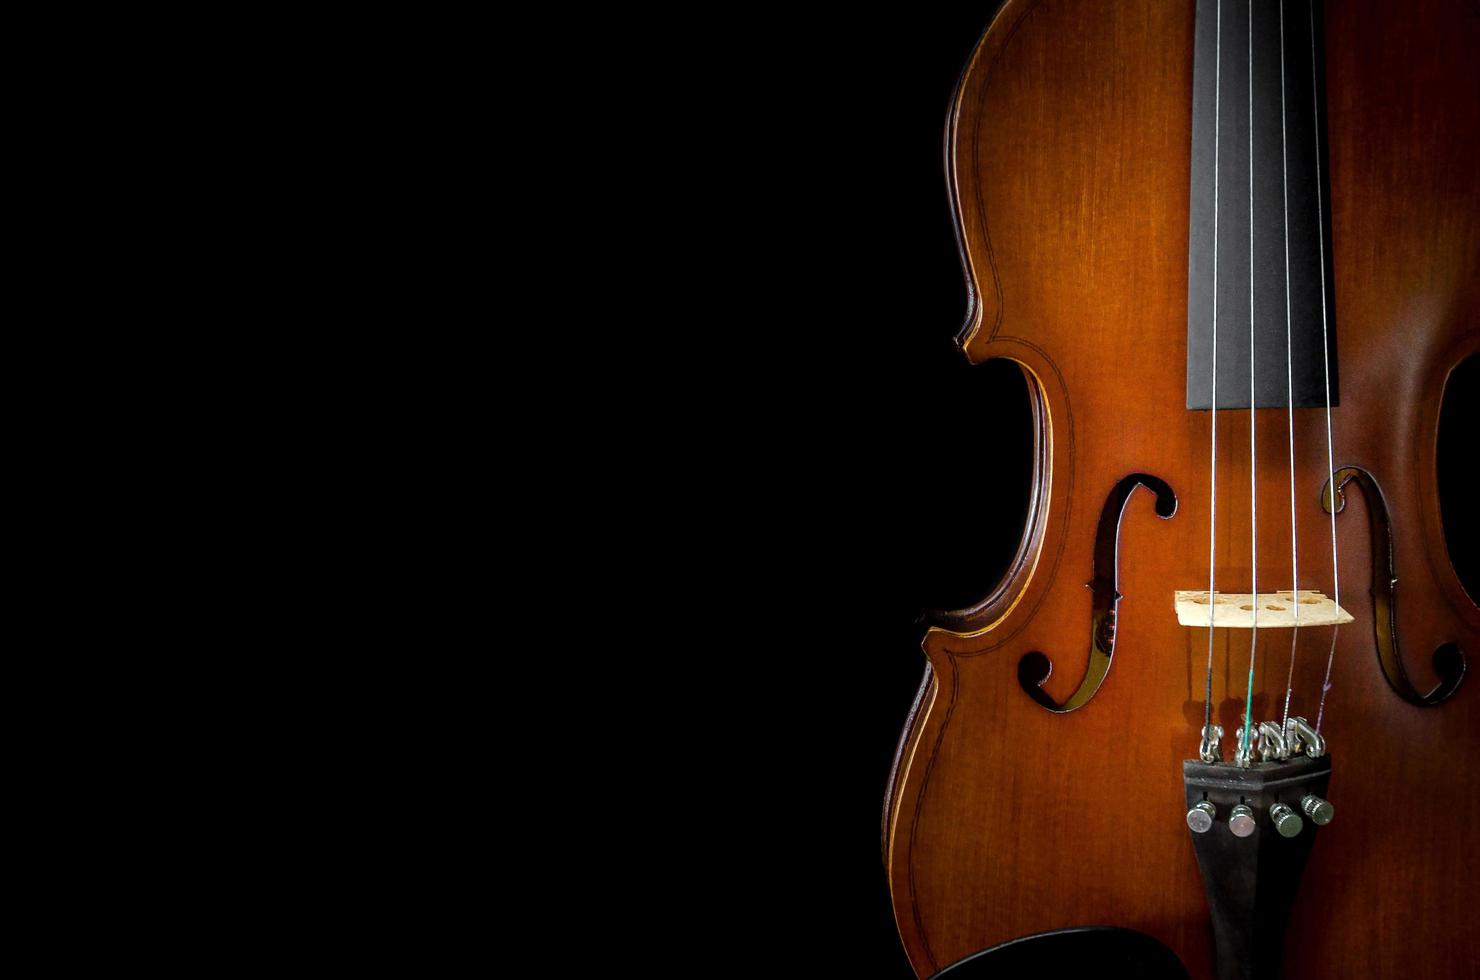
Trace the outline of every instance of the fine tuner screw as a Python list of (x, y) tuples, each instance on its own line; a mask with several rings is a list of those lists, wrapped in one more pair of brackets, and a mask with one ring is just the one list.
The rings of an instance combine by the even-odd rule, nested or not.
[(1313, 794), (1307, 794), (1301, 801), (1300, 807), (1316, 826), (1323, 826), (1330, 823), (1334, 816), (1334, 808), (1331, 803)]
[(1251, 808), (1244, 804), (1238, 804), (1232, 808), (1229, 820), (1229, 829), (1237, 837), (1246, 838), (1254, 832), (1256, 826), (1254, 817)]
[(1210, 802), (1205, 800), (1200, 802), (1187, 812), (1186, 818), (1188, 826), (1193, 832), (1201, 834), (1207, 832), (1211, 827), (1216, 817), (1216, 807)]
[(1202, 730), (1202, 738), (1200, 744), (1199, 754), (1202, 761), (1209, 764), (1214, 764), (1222, 761), (1221, 742), (1224, 732), (1223, 726), (1213, 725), (1207, 725)]
[(1289, 838), (1297, 836), (1303, 828), (1303, 820), (1287, 805), (1283, 803), (1277, 803), (1270, 810), (1270, 816), (1277, 830), (1282, 836)]
[(1318, 758), (1325, 754), (1327, 748), (1325, 739), (1302, 717), (1291, 716), (1287, 721), (1286, 735), (1291, 754), (1296, 754), (1302, 746), (1306, 755), (1312, 758)]

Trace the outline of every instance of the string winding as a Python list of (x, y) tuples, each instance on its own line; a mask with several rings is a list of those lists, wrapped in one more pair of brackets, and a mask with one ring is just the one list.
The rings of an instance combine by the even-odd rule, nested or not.
[(1252, 615), (1249, 667), (1241, 748), (1243, 758), (1249, 758), (1252, 715), (1252, 701), (1257, 643), (1259, 606), (1257, 580), (1258, 559), (1257, 554), (1257, 474), (1255, 396), (1255, 328), (1254, 287), (1255, 275), (1254, 252), (1254, 202), (1253, 179), (1254, 165), (1253, 110), (1253, 2), (1249, 7), (1248, 37), (1249, 211), (1249, 255), (1250, 259), (1249, 280), (1249, 403), (1250, 451), (1251, 473), (1250, 488), (1251, 567)]
[(1216, 453), (1217, 439), (1217, 362), (1218, 346), (1217, 323), (1218, 301), (1218, 245), (1219, 189), (1221, 74), (1221, 0), (1216, 4), (1215, 50), (1214, 199), (1213, 231), (1212, 345), (1211, 396), (1210, 410), (1211, 430), (1210, 465), (1209, 578), (1208, 594), (1209, 604), (1207, 667), (1206, 674), (1204, 732), (1205, 740), (1211, 727), (1211, 713), (1216, 601), (1215, 595), (1217, 487)]
[[(1310, 9), (1311, 64), (1313, 115), (1315, 134), (1315, 160), (1317, 211), (1317, 230), (1320, 260), (1320, 287), (1322, 318), (1322, 345), (1325, 392), (1325, 415), (1328, 463), (1328, 489), (1330, 497), (1330, 527), (1333, 585), (1333, 602), (1340, 607), (1339, 577), (1335, 518), (1337, 489), (1334, 482), (1334, 463), (1331, 410), (1329, 350), (1324, 250), (1324, 224), (1322, 210), (1320, 144), (1319, 93), (1316, 66), (1314, 7), (1312, 2)], [(1339, 624), (1333, 624), (1327, 666), (1322, 686), (1315, 731), (1319, 735), (1323, 718), (1327, 695), (1331, 687), (1330, 681)]]
[(1293, 689), (1293, 676), (1300, 626), (1300, 598), (1298, 568), (1298, 545), (1296, 525), (1295, 460), (1295, 442), (1293, 426), (1293, 368), (1289, 247), (1288, 196), (1288, 158), (1286, 124), (1284, 16), (1283, 0), (1279, 1), (1280, 24), (1281, 127), (1286, 317), (1287, 412), (1289, 439), (1290, 497), (1290, 516), (1292, 571), (1291, 597), (1295, 623), (1292, 630), (1287, 685), (1280, 731), (1284, 734), (1288, 729), (1289, 711)]

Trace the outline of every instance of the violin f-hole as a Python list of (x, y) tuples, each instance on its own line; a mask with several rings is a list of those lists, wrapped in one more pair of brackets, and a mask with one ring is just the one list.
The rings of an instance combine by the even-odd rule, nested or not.
[(1165, 480), (1145, 473), (1133, 473), (1119, 480), (1106, 499), (1097, 528), (1091, 580), (1086, 586), (1093, 590), (1093, 600), (1088, 661), (1084, 677), (1073, 694), (1062, 704), (1056, 701), (1041, 688), (1052, 674), (1052, 662), (1040, 651), (1029, 651), (1018, 662), (1018, 680), (1023, 689), (1039, 706), (1056, 713), (1066, 713), (1081, 707), (1094, 697), (1109, 671), (1115, 653), (1118, 603), (1122, 596), (1118, 589), (1118, 554), (1120, 527), (1124, 511), (1136, 488), (1142, 485), (1155, 494), (1155, 513), (1163, 520), (1171, 518), (1177, 510), (1177, 497)]
[[(1390, 687), (1404, 700), (1417, 706), (1435, 706), (1450, 698), (1457, 690), (1468, 668), (1464, 652), (1456, 643), (1443, 643), (1434, 650), (1432, 664), (1441, 681), (1425, 694), (1417, 690), (1411, 682), (1399, 654), (1396, 614), (1397, 577), (1395, 568), (1392, 530), (1385, 497), (1373, 475), (1361, 467), (1347, 466), (1335, 471), (1335, 513), (1345, 509), (1345, 486), (1354, 481), (1361, 488), (1368, 512), (1372, 556), (1371, 589), (1375, 638), (1379, 664)], [(1329, 479), (1322, 491), (1322, 507), (1328, 513), (1332, 512), (1332, 487)]]

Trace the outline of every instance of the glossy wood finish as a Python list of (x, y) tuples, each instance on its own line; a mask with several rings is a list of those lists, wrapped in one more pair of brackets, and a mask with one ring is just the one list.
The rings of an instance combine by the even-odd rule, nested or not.
[[(974, 53), (956, 97), (948, 134), (948, 164), (974, 303), (961, 346), (973, 363), (1000, 356), (1019, 362), (1030, 379), (1041, 452), (1023, 550), (1001, 587), (975, 608), (939, 618), (922, 643), (929, 665), (920, 703), (905, 732), (887, 803), (885, 856), (898, 927), (912, 964), (922, 977), (982, 948), (1042, 930), (1094, 924), (1134, 927), (1170, 946), (1196, 978), (1212, 976), (1207, 906), (1184, 821), (1181, 762), (1197, 755), (1208, 634), (1176, 624), (1172, 590), (1207, 588), (1210, 413), (1184, 409), (1193, 4), (1162, 0), (1007, 0)], [(1331, 0), (1325, 12), (1330, 172), (1342, 404), (1333, 414), (1336, 464), (1371, 472), (1387, 499), (1400, 587), (1398, 654), (1419, 691), (1435, 685), (1432, 651), (1454, 641), (1480, 664), (1480, 613), (1458, 583), (1445, 549), (1435, 486), (1436, 421), (1447, 373), (1480, 343), (1480, 12), (1465, 0)], [(1351, 493), (1337, 521), (1342, 603), (1357, 619), (1340, 630), (1325, 725), (1335, 768), (1329, 794), (1339, 813), (1312, 853), (1292, 919), (1284, 963), (1288, 977), (1473, 977), (1480, 935), (1468, 922), (1480, 866), (1474, 822), (1480, 809), (1480, 681), (1470, 676), (1443, 705), (1416, 707), (1395, 695), (1376, 659), (1368, 520), (1362, 493)], [(1162, 478), (1178, 497), (1176, 516), (1157, 519), (1153, 493), (1132, 494), (1120, 525), (1118, 625), (1114, 661), (1096, 695), (1078, 710), (1056, 715), (1033, 701), (1017, 682), (1020, 658), (1041, 650), (1056, 666), (1043, 691), (1063, 703), (1084, 675), (1093, 597), (1089, 588), (1097, 524), (1108, 493), (1131, 472)], [(1294, 422), (1299, 586), (1333, 594), (1323, 412), (1298, 409)], [(1251, 568), (1248, 412), (1219, 413), (1218, 587), (1248, 592)], [(1287, 416), (1278, 410), (1257, 417), (1260, 591), (1291, 588)], [(1215, 640), (1214, 718), (1232, 733), (1243, 710), (1249, 633), (1220, 630)], [(1289, 632), (1259, 634), (1254, 719), (1277, 718), (1289, 661)], [(1325, 627), (1300, 633), (1292, 713), (1315, 718), (1330, 632)]]

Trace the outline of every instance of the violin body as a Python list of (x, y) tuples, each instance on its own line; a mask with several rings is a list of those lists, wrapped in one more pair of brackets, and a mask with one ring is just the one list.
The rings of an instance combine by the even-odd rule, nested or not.
[[(1036, 453), (1032, 495), (1020, 549), (1004, 581), (976, 607), (936, 615), (923, 641), (927, 674), (901, 743), (885, 806), (885, 862), (899, 933), (914, 969), (923, 978), (974, 952), (1033, 932), (1089, 925), (1131, 927), (1165, 943), (1197, 978), (1215, 976), (1207, 897), (1184, 821), (1182, 761), (1198, 757), (1208, 632), (1178, 625), (1171, 592), (1208, 587), (1211, 412), (1187, 409), (1189, 194), (1195, 5), (1167, 0), (1006, 0), (976, 47), (952, 101), (946, 163), (971, 303), (959, 345), (972, 363), (1004, 357), (1022, 366), (1032, 402)], [(1288, 977), (1476, 977), (1480, 934), (1469, 922), (1480, 864), (1475, 825), (1480, 806), (1480, 679), (1463, 677), (1465, 658), (1480, 656), (1480, 612), (1457, 578), (1446, 549), (1435, 473), (1439, 409), (1451, 370), (1480, 349), (1480, 8), (1466, 0), (1332, 0), (1319, 7), (1324, 43), (1333, 315), (1339, 339), (1340, 403), (1330, 411), (1332, 458), (1328, 464), (1326, 412), (1260, 410), (1253, 424), (1260, 459), (1251, 472), (1249, 411), (1219, 411), (1216, 538), (1219, 588), (1247, 592), (1256, 541), (1261, 587), (1290, 589), (1291, 535), (1299, 546), (1300, 587), (1334, 592), (1355, 620), (1337, 630), (1322, 731), (1334, 762), (1328, 797), (1340, 816), (1320, 831), (1290, 915), (1283, 967)], [(1233, 733), (1245, 711), (1248, 632), (1218, 630), (1214, 642), (1212, 720)], [(1331, 626), (1297, 632), (1290, 711), (1315, 719), (1327, 669)], [(1272, 630), (1257, 639), (1253, 716), (1279, 718), (1290, 664), (1290, 633)], [(969, 522), (995, 519), (974, 509), (969, 487), (952, 488), (943, 481)], [(1333, 569), (1330, 506), (1337, 507)]]

